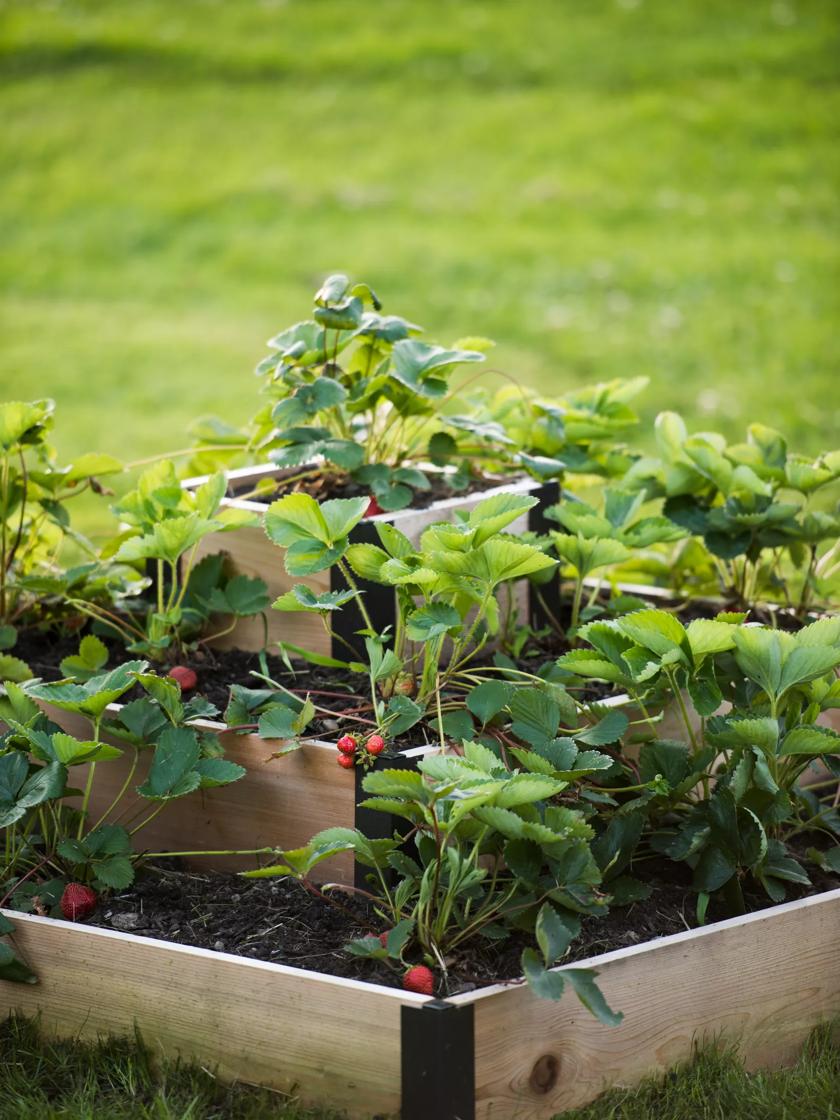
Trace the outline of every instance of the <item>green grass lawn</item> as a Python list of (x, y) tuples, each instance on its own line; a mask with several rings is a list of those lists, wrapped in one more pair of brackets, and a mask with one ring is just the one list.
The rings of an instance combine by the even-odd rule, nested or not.
[(646, 420), (667, 405), (731, 433), (754, 418), (787, 429), (804, 450), (837, 441), (840, 352), (832, 318), (840, 289), (837, 272), (837, 6), (830, 0), (781, 0), (737, 5), (728, 0), (423, 0), (389, 0), (367, 7), (334, 0), (0, 0), (2, 306), (0, 380), (4, 395), (57, 397), (61, 418), (59, 445), (68, 453), (95, 447), (130, 457), (182, 446), (189, 418), (211, 410), (241, 420), (254, 406), (253, 366), (271, 332), (309, 313), (309, 297), (324, 273), (337, 268), (368, 279), (386, 298), (386, 308), (422, 322), (440, 342), (476, 333), (498, 339), (495, 365), (550, 392), (595, 379), (645, 374), (653, 379), (642, 404)]
[[(140, 1043), (116, 1040), (93, 1046), (74, 1043), (49, 1043), (40, 1037), (32, 1021), (10, 1020), (0, 1026), (0, 1120), (338, 1120), (334, 1113), (307, 1109), (271, 1091), (224, 1085), (206, 1069), (160, 1062)], [(610, 1092), (586, 1109), (563, 1114), (563, 1120), (838, 1120), (840, 1116), (840, 1049), (827, 1030), (814, 1033), (794, 1069), (747, 1076), (732, 1052), (724, 1048), (705, 1050), (689, 1065), (634, 1089)]]

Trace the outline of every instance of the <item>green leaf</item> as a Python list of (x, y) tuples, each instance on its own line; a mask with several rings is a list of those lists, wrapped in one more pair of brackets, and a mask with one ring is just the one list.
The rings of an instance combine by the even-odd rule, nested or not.
[(294, 612), (305, 612), (320, 613), (331, 612), (339, 609), (349, 601), (355, 599), (355, 592), (351, 590), (323, 592), (317, 596), (308, 586), (301, 584), (295, 584), (293, 588), (276, 599), (272, 605), (273, 609)]
[(407, 696), (397, 695), (390, 699), (386, 709), (386, 717), (388, 721), (388, 731), (391, 736), (399, 736), (414, 726), (423, 718), (426, 709)]
[(370, 543), (350, 544), (346, 551), (346, 559), (355, 574), (361, 578), (381, 583), (381, 570), (390, 558), (387, 552)]
[(36, 974), (16, 956), (10, 946), (0, 943), (0, 980), (18, 983), (26, 983), (33, 984), (38, 982)]
[(259, 717), (258, 732), (261, 739), (293, 739), (296, 735), (296, 717), (294, 712), (288, 707), (280, 703), (276, 703), (267, 708)]
[(411, 641), (426, 642), (445, 634), (449, 631), (460, 626), (462, 617), (454, 607), (441, 603), (433, 603), (412, 612), (408, 617), (406, 623), (406, 634)]
[(135, 876), (134, 867), (131, 859), (126, 856), (115, 855), (104, 860), (98, 861), (93, 865), (96, 876), (97, 882), (110, 889), (117, 890), (123, 890), (130, 886)]
[(535, 935), (542, 954), (546, 967), (550, 967), (566, 954), (575, 934), (563, 922), (552, 905), (546, 902), (540, 907), (535, 926)]
[(200, 748), (196, 732), (189, 728), (169, 727), (163, 732), (155, 749), (152, 762), (146, 782), (137, 789), (141, 796), (154, 800), (167, 800), (179, 797), (198, 788), (200, 784), (200, 777), (195, 768), (200, 756)]
[(512, 686), (502, 681), (491, 679), (483, 682), (471, 689), (466, 698), (466, 707), (485, 725), (505, 708), (509, 701), (513, 692)]
[(326, 545), (330, 539), (327, 525), (318, 503), (309, 495), (302, 493), (291, 493), (273, 502), (266, 511), (264, 527), (269, 539), (282, 547), (288, 548), (297, 542), (314, 540)]
[(221, 758), (205, 758), (199, 760), (195, 767), (195, 772), (199, 775), (201, 788), (213, 788), (228, 785), (244, 777), (247, 772), (245, 768), (229, 760)]
[(713, 892), (721, 887), (730, 880), (737, 870), (737, 866), (733, 858), (714, 845), (704, 850), (694, 872), (694, 883), (695, 889), (709, 893)]
[(512, 728), (514, 734), (531, 744), (538, 745), (544, 741), (553, 739), (559, 727), (560, 711), (556, 702), (543, 691), (536, 689), (517, 689), (509, 703), (509, 710), (513, 721)]
[(618, 1026), (624, 1018), (623, 1012), (614, 1012), (608, 1005), (596, 981), (598, 973), (592, 970), (565, 968), (561, 973), (567, 982), (571, 984), (579, 1000), (599, 1021), (608, 1026)]
[(94, 635), (86, 635), (80, 642), (78, 654), (65, 657), (60, 664), (61, 672), (67, 677), (73, 677), (81, 681), (89, 679), (106, 666), (108, 659), (108, 650), (104, 643)]
[(495, 798), (496, 805), (501, 808), (513, 808), (549, 798), (559, 793), (566, 787), (566, 783), (560, 780), (541, 775), (519, 774), (511, 777), (504, 785)]
[(67, 470), (65, 476), (66, 482), (75, 482), (92, 477), (120, 473), (125, 469), (121, 461), (110, 455), (102, 453), (90, 452), (83, 454), (74, 460)]
[(818, 726), (800, 726), (792, 729), (783, 739), (778, 753), (783, 756), (796, 755), (819, 755), (840, 752), (840, 734), (829, 728)]
[(648, 609), (633, 612), (617, 620), (617, 624), (620, 630), (634, 641), (660, 656), (670, 653), (675, 649), (685, 650), (688, 646), (687, 632), (680, 622), (670, 613), (656, 609)]
[(540, 957), (534, 949), (527, 948), (522, 951), (521, 964), (523, 973), (530, 988), (538, 997), (556, 1001), (560, 999), (565, 989), (564, 971), (546, 969)]
[(0, 654), (0, 681), (20, 683), (30, 680), (33, 676), (33, 672), (27, 663), (21, 659), (7, 654)]
[(628, 717), (618, 709), (611, 709), (594, 725), (587, 728), (581, 732), (576, 732), (574, 738), (577, 743), (583, 743), (590, 746), (603, 746), (619, 741), (627, 730), (629, 724)]

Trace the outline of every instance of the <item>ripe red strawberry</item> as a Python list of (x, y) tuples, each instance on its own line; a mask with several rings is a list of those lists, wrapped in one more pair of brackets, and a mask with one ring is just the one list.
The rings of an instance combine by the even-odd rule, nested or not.
[(433, 996), (435, 978), (431, 970), (423, 965), (416, 965), (409, 969), (403, 977), (403, 989), (428, 996)]
[(387, 948), (387, 940), (391, 931), (386, 931), (379, 934), (378, 938), (383, 948)]
[(352, 755), (357, 750), (357, 744), (354, 736), (350, 735), (344, 735), (338, 740), (336, 745), (339, 752), (348, 755)]
[(196, 672), (192, 669), (185, 666), (179, 665), (172, 668), (167, 675), (178, 683), (182, 692), (192, 691), (196, 686), (198, 681)]
[(61, 912), (67, 921), (78, 921), (86, 919), (93, 913), (97, 905), (97, 894), (91, 887), (78, 883), (69, 883), (65, 888), (60, 901)]
[(355, 764), (353, 755), (345, 754), (339, 754), (337, 757), (337, 764), (343, 768), (348, 769), (353, 768)]
[(385, 743), (382, 737), (378, 735), (371, 735), (368, 739), (365, 745), (367, 750), (370, 754), (377, 755), (381, 754), (385, 746)]
[(370, 499), (369, 504), (365, 513), (365, 517), (372, 517), (386, 512), (381, 507), (375, 497), (371, 496)]

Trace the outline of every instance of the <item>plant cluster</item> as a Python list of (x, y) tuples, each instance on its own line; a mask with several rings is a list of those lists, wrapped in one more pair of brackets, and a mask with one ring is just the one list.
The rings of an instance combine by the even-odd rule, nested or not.
[[(125, 479), (116, 460), (93, 454), (60, 468), (46, 439), (53, 418), (50, 402), (6, 403), (0, 410), (0, 651), (30, 632), (78, 636), (78, 650), (60, 659), (58, 680), (42, 680), (18, 657), (0, 653), (0, 828), (0, 900), (17, 908), (83, 921), (102, 892), (127, 887), (143, 858), (142, 832), (171, 802), (242, 778), (209, 726), (266, 740), (273, 761), (327, 735), (340, 767), (359, 776), (364, 810), (383, 815), (382, 830), (324, 827), (303, 847), (252, 850), (271, 861), (248, 874), (290, 876), (337, 905), (347, 889), (366, 899), (379, 931), (350, 941), (347, 951), (395, 971), (412, 992), (440, 993), (476, 947), (516, 943), (524, 977), (538, 995), (557, 1000), (569, 987), (605, 1024), (618, 1022), (588, 969), (558, 968), (584, 925), (650, 894), (650, 867), (670, 860), (696, 892), (696, 915), (743, 912), (760, 892), (774, 902), (811, 886), (813, 871), (840, 873), (840, 736), (826, 721), (840, 705), (840, 617), (812, 610), (829, 601), (840, 564), (830, 487), (840, 479), (840, 451), (810, 459), (791, 453), (780, 433), (752, 424), (745, 443), (731, 444), (712, 432), (693, 434), (673, 412), (656, 420), (657, 456), (621, 444), (638, 420), (629, 404), (644, 382), (611, 382), (550, 400), (512, 386), (487, 394), (470, 374), (456, 386), (455, 370), (483, 362), (485, 342), (469, 339), (445, 348), (421, 341), (417, 325), (383, 311), (370, 287), (333, 275), (316, 294), (313, 318), (276, 335), (259, 373), (267, 401), (243, 433), (216, 422), (202, 426), (193, 460), (216, 467), (249, 458), (276, 464), (284, 492), (259, 515), (231, 505), (223, 469), (185, 486), (171, 457)], [(235, 640), (238, 621), (268, 614), (317, 616), (329, 640), (329, 655), (282, 640), (273, 676), (267, 641), (254, 654), (253, 682), (233, 681), (223, 715), (201, 695), (201, 664), (214, 640)], [(559, 502), (502, 489), (426, 516), (422, 530), (402, 531), (396, 512), (441, 480), (457, 492), (483, 474), (523, 473), (565, 483)], [(68, 500), (115, 476), (114, 533), (99, 550), (69, 527)], [(263, 579), (238, 572), (217, 546), (264, 529), (275, 570), (291, 578), (272, 604)], [(331, 858), (344, 851), (367, 871), (363, 887), (321, 883)], [(663, 610), (620, 583), (631, 574), (675, 593)], [(28, 967), (3, 945), (0, 979), (33, 980)], [(679, 602), (686, 588), (725, 596), (713, 610), (698, 600)], [(372, 596), (391, 605), (389, 623), (376, 625)], [(520, 531), (530, 511), (541, 513), (542, 532)], [(516, 614), (524, 589), (543, 610)], [(767, 595), (785, 605), (758, 616), (751, 614)], [(311, 664), (336, 676), (310, 688)], [(331, 769), (354, 797), (357, 783)]]

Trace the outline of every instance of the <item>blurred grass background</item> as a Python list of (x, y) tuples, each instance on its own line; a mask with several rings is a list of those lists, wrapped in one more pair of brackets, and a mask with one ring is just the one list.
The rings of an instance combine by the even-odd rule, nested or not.
[(640, 402), (646, 421), (664, 406), (680, 409), (696, 424), (733, 433), (755, 419), (787, 430), (801, 451), (838, 443), (840, 350), (834, 320), (838, 302), (838, 4), (829, 0), (586, 0), (385, 0), (368, 7), (331, 0), (0, 0), (2, 306), (0, 376), (3, 396), (56, 396), (59, 406), (58, 444), (65, 454), (96, 448), (129, 458), (184, 446), (187, 421), (208, 411), (241, 420), (256, 406), (252, 370), (270, 333), (310, 313), (310, 295), (326, 272), (339, 269), (370, 281), (392, 310), (423, 324), (434, 341), (481, 333), (499, 341), (493, 364), (551, 393), (587, 381), (647, 374), (652, 383)]

